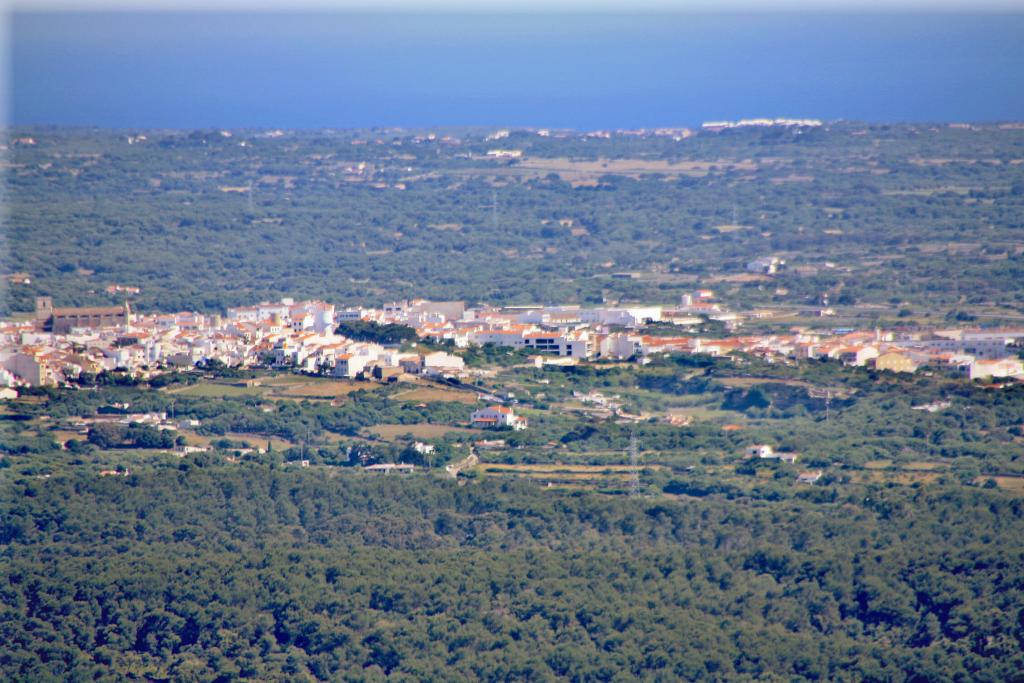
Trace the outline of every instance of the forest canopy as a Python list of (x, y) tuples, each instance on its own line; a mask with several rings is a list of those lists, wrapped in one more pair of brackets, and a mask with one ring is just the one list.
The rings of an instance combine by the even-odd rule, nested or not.
[(0, 535), (7, 569), (2, 586), (0, 671), (7, 680), (116, 680), (135, 675), (152, 680), (452, 680), (721, 680), (1012, 680), (1024, 666), (1024, 596), (1019, 578), (1024, 556), (1024, 503), (998, 491), (877, 489), (855, 500), (823, 492), (826, 504), (809, 495), (769, 507), (708, 498), (601, 500), (589, 495), (553, 494), (528, 484), (486, 482), (464, 486), (441, 480), (351, 477), (237, 468), (189, 468), (179, 474), (102, 478), (75, 475), (11, 487), (0, 501)]

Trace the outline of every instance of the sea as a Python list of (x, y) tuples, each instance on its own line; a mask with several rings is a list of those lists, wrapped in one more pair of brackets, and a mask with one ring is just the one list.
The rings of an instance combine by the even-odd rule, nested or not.
[(588, 130), (700, 125), (701, 121), (750, 117), (792, 117), (879, 122), (992, 122), (1024, 119), (1024, 13), (891, 12), (887, 13), (625, 13), (265, 12), (49, 12), (15, 12), (9, 19), (8, 124), (44, 124), (129, 128), (304, 128), (484, 126), (528, 126)]

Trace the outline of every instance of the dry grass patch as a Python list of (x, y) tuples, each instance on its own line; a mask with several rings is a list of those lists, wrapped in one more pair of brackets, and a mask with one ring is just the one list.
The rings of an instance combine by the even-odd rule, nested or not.
[(277, 374), (257, 378), (261, 385), (271, 387), (292, 385), (300, 383), (313, 382), (317, 381), (319, 378), (301, 375), (283, 374)]
[(741, 415), (733, 411), (724, 410), (720, 410), (716, 408), (703, 406), (684, 406), (672, 408), (670, 414), (676, 417), (689, 417), (696, 421), (708, 421), (727, 420), (731, 422), (736, 422), (742, 419)]
[(87, 435), (75, 431), (59, 430), (52, 430), (41, 434), (41, 436), (47, 436), (51, 438), (62, 445), (71, 439), (83, 440), (87, 439)]
[[(477, 467), (486, 472), (508, 472), (532, 474), (615, 475), (627, 475), (631, 473), (633, 468), (629, 465), (588, 465), (553, 463), (545, 464), (520, 464), (482, 463)], [(666, 469), (664, 465), (643, 465), (640, 470), (661, 470)]]
[(475, 393), (435, 387), (419, 387), (395, 394), (391, 399), (406, 402), (424, 403), (439, 402), (457, 402), (467, 404), (476, 404), (478, 399)]
[(864, 469), (875, 470), (879, 470), (886, 469), (892, 466), (893, 460), (883, 459), (876, 460), (870, 461), (864, 464)]
[(721, 225), (714, 226), (714, 229), (723, 234), (735, 232), (743, 230), (749, 229), (753, 226), (749, 226), (738, 224), (725, 224)]
[(917, 483), (924, 484), (933, 484), (942, 474), (935, 472), (897, 471), (887, 470), (867, 470), (859, 472), (852, 472), (850, 476), (852, 481), (863, 484), (872, 483), (883, 484), (892, 483), (909, 486)]
[(259, 386), (241, 386), (205, 380), (201, 380), (197, 383), (181, 387), (172, 387), (164, 390), (170, 394), (201, 398), (223, 398), (238, 397), (261, 396), (265, 390)]
[(288, 385), (281, 385), (273, 392), (272, 397), (279, 396), (293, 398), (336, 398), (361, 389), (371, 389), (375, 386), (346, 380), (316, 379), (314, 381)]
[(982, 485), (989, 479), (993, 479), (1000, 489), (1006, 490), (1018, 495), (1024, 496), (1024, 477), (1015, 477), (997, 476), (995, 477), (980, 477), (975, 480), (975, 484)]
[(254, 385), (246, 387), (244, 379), (233, 382), (229, 380), (201, 380), (197, 383), (185, 386), (173, 386), (164, 390), (170, 394), (206, 398), (258, 397), (272, 399), (296, 400), (321, 398), (328, 399), (340, 397), (357, 390), (377, 388), (377, 385), (337, 379), (284, 374), (257, 378)]
[(576, 187), (597, 185), (600, 177), (607, 174), (627, 176), (637, 178), (649, 174), (657, 174), (677, 178), (681, 176), (702, 177), (715, 170), (755, 171), (759, 165), (751, 159), (735, 160), (696, 160), (672, 162), (661, 159), (573, 159), (565, 157), (548, 158), (528, 157), (511, 166), (498, 168), (472, 168), (454, 171), (463, 175), (493, 178), (513, 176), (541, 178), (553, 172)]
[(537, 479), (550, 480), (554, 482), (582, 482), (599, 480), (600, 481), (612, 481), (618, 483), (624, 483), (630, 478), (631, 474), (627, 472), (577, 473), (555, 472), (539, 472), (537, 473), (515, 473), (519, 476), (524, 476), (531, 479)]

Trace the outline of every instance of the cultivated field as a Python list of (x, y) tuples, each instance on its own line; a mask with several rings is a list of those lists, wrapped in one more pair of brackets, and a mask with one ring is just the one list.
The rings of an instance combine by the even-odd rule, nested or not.
[(285, 385), (280, 385), (268, 396), (272, 398), (338, 398), (357, 390), (364, 389), (370, 389), (374, 385), (345, 380), (317, 379), (311, 382), (303, 382)]
[(632, 175), (637, 174), (655, 174), (704, 176), (713, 169), (722, 169), (752, 171), (758, 168), (757, 164), (751, 160), (709, 160), (670, 162), (666, 160), (637, 158), (629, 159), (610, 159), (576, 160), (564, 157), (548, 158), (529, 157), (522, 160), (515, 165), (517, 169), (538, 171), (543, 174), (556, 173), (564, 175), (591, 176), (595, 177), (606, 174)]
[(202, 380), (194, 384), (182, 387), (174, 387), (167, 390), (168, 393), (189, 397), (204, 398), (225, 398), (261, 396), (265, 391), (262, 387), (256, 386), (252, 387), (240, 386), (213, 381)]
[[(527, 474), (551, 474), (555, 473), (570, 474), (594, 474), (605, 475), (628, 474), (633, 470), (632, 466), (624, 464), (618, 465), (589, 465), (554, 463), (548, 464), (515, 464), (493, 463), (481, 463), (477, 468), (486, 472), (505, 472)], [(661, 470), (666, 469), (664, 465), (644, 465), (641, 470)]]
[(203, 379), (194, 384), (182, 387), (172, 387), (166, 390), (168, 393), (185, 396), (211, 398), (258, 397), (275, 400), (336, 399), (359, 389), (370, 390), (377, 388), (375, 384), (348, 380), (289, 374), (277, 374), (257, 378), (254, 386), (246, 386), (243, 380), (214, 379)]
[(473, 393), (437, 387), (419, 387), (398, 393), (392, 396), (392, 400), (417, 403), (446, 402), (458, 402), (466, 404), (476, 404), (478, 400), (477, 396)]
[(975, 480), (975, 484), (982, 485), (989, 479), (994, 480), (999, 488), (1013, 493), (1017, 495), (1024, 496), (1024, 477), (994, 476), (996, 477), (979, 477)]
[(849, 476), (851, 482), (861, 484), (898, 484), (902, 485), (925, 484), (932, 484), (941, 476), (942, 472), (903, 470), (883, 470), (874, 469), (850, 472)]

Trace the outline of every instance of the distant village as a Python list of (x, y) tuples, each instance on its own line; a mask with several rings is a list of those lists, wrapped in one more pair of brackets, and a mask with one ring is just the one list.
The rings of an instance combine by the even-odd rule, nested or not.
[[(319, 300), (297, 301), (290, 298), (227, 309), (224, 314), (176, 313), (138, 314), (128, 306), (72, 308), (56, 307), (49, 297), (38, 298), (33, 319), (0, 321), (0, 397), (16, 397), (18, 387), (60, 386), (86, 373), (121, 370), (142, 377), (219, 362), (229, 367), (275, 367), (341, 378), (392, 381), (405, 374), (458, 378), (469, 373), (458, 349), (487, 345), (524, 350), (537, 366), (607, 360), (645, 363), (654, 355), (670, 353), (723, 355), (746, 353), (781, 363), (820, 358), (883, 371), (913, 373), (923, 366), (953, 368), (967, 379), (1024, 377), (1024, 367), (1018, 353), (1024, 329), (982, 329), (976, 328), (867, 330), (791, 328), (784, 334), (742, 335), (743, 322), (771, 314), (762, 311), (732, 312), (708, 289), (684, 295), (676, 305), (467, 307), (463, 301), (402, 300), (379, 307), (341, 307)], [(359, 322), (412, 327), (420, 340), (434, 343), (417, 348), (350, 339), (337, 332), (339, 324)], [(724, 332), (713, 336), (700, 332), (711, 322)], [(500, 414), (482, 416), (499, 422), (506, 419)], [(644, 332), (657, 323), (657, 335)]]

